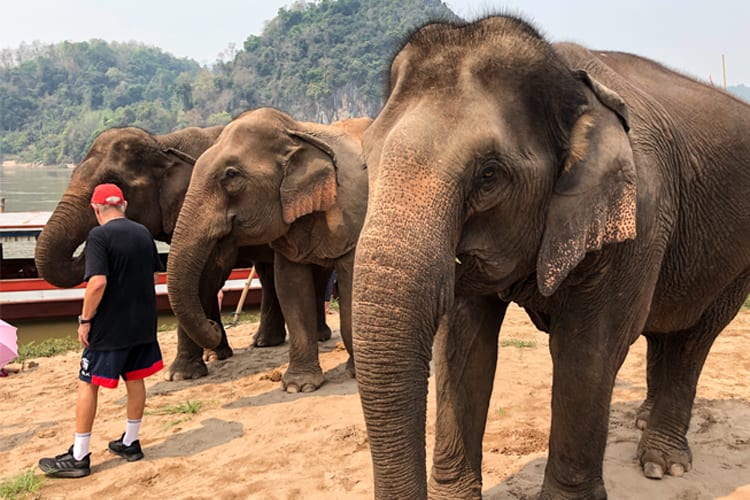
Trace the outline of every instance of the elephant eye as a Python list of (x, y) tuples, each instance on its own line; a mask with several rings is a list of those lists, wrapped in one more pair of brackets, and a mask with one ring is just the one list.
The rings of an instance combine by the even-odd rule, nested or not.
[(225, 170), (224, 175), (225, 179), (232, 179), (240, 175), (240, 173), (238, 169), (234, 167), (227, 167)]
[(486, 189), (494, 186), (498, 179), (498, 172), (499, 166), (496, 161), (491, 161), (484, 164), (481, 168), (479, 172), (478, 180), (481, 187)]

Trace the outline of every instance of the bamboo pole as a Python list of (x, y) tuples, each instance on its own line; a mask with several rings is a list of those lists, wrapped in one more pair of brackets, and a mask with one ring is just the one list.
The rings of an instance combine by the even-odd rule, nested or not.
[(255, 266), (253, 265), (251, 269), (248, 277), (245, 284), (236, 308), (235, 312), (232, 313), (232, 319), (231, 326), (236, 326), (245, 301), (252, 281), (255, 273)]
[(725, 57), (725, 56), (726, 55), (722, 54), (722, 64), (723, 82), (724, 88), (726, 91), (727, 87), (726, 70)]

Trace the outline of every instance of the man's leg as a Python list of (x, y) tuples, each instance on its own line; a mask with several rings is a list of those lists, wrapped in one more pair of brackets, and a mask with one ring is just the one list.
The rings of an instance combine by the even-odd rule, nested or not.
[(97, 407), (99, 386), (79, 380), (78, 385), (78, 394), (76, 408), (76, 420), (75, 433), (80, 434), (91, 433), (95, 417)]
[(138, 439), (141, 422), (144, 411), (146, 398), (146, 392), (144, 379), (126, 381), (126, 386), (128, 398), (127, 401), (127, 419), (126, 432), (122, 439), (124, 445), (129, 446)]
[(78, 385), (78, 394), (76, 406), (76, 421), (73, 451), (73, 457), (77, 460), (81, 460), (89, 454), (90, 446), (90, 439), (97, 408), (99, 386), (83, 381), (79, 380)]
[(144, 412), (146, 397), (146, 391), (144, 379), (139, 379), (137, 380), (130, 380), (126, 381), (127, 397), (127, 418), (130, 420), (141, 420)]

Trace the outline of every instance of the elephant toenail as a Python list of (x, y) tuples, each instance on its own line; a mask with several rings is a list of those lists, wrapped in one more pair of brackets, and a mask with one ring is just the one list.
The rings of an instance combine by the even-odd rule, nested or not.
[(654, 479), (662, 479), (664, 474), (664, 469), (659, 465), (655, 463), (651, 462), (646, 462), (643, 466), (644, 475), (649, 478)]
[(288, 393), (298, 393), (300, 390), (299, 386), (298, 386), (295, 384), (288, 384), (287, 386), (286, 384), (285, 391)]
[(677, 477), (682, 477), (686, 471), (684, 467), (680, 464), (672, 464), (669, 472), (672, 476)]

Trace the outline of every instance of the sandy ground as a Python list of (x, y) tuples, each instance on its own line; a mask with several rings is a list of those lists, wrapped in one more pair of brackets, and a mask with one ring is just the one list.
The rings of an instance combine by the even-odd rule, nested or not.
[[(107, 441), (120, 436), (125, 426), (125, 387), (101, 391), (98, 414), (92, 439), (92, 476), (80, 479), (47, 479), (38, 496), (46, 499), (71, 498), (372, 499), (372, 476), (368, 443), (355, 382), (344, 374), (345, 354), (338, 333), (338, 317), (332, 314), (330, 323), (336, 328), (333, 339), (320, 345), (320, 358), (328, 381), (317, 393), (285, 394), (276, 380), (287, 361), (287, 345), (257, 350), (249, 347), (257, 324), (245, 324), (228, 330), (236, 356), (210, 365), (210, 376), (196, 381), (165, 382), (160, 375), (149, 378), (147, 412), (140, 435), (146, 459), (130, 464), (106, 451)], [(750, 498), (750, 310), (743, 310), (716, 342), (700, 380), (689, 437), (694, 457), (694, 469), (682, 478), (669, 477), (659, 481), (644, 479), (634, 459), (639, 433), (633, 425), (635, 412), (645, 394), (645, 340), (637, 341), (619, 375), (613, 399), (609, 438), (604, 465), (606, 485), (611, 499), (679, 499)], [(551, 371), (546, 335), (535, 330), (520, 308), (510, 309), (500, 338), (535, 341), (534, 347), (502, 346), (484, 444), (484, 497), (490, 499), (533, 499), (540, 488), (544, 468), (550, 412), (549, 408)], [(72, 442), (78, 353), (37, 360), (38, 366), (0, 380), (0, 479), (12, 477), (36, 465), (39, 458), (63, 452)], [(161, 414), (165, 408), (188, 401), (203, 403), (197, 415)], [(174, 331), (159, 334), (166, 362), (175, 356), (176, 340)], [(434, 400), (431, 396), (428, 420), (428, 461), (431, 457), (434, 427)]]

